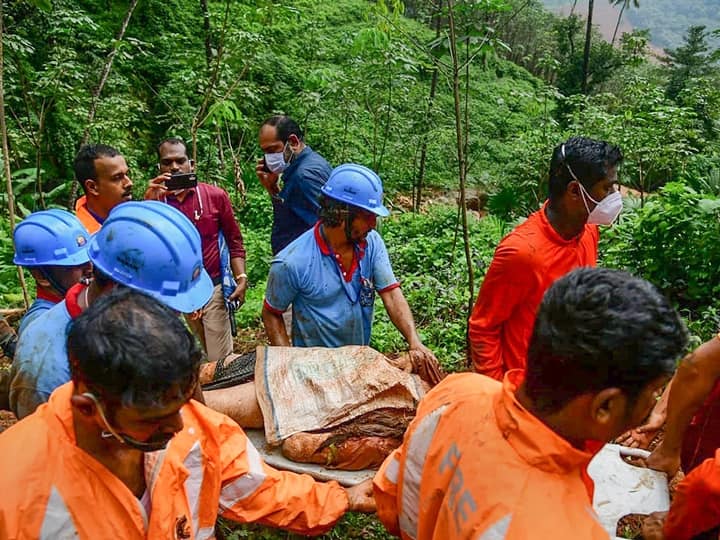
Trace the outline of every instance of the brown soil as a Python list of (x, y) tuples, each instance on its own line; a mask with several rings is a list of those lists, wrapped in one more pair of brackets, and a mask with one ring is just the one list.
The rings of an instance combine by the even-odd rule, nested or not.
[[(6, 411), (0, 410), (0, 433), (11, 426), (17, 422), (17, 418), (10, 411)], [(10, 362), (8, 358), (3, 356), (0, 352), (0, 371), (4, 372), (9, 371), (10, 366)]]
[(268, 345), (268, 340), (264, 328), (256, 329), (246, 329), (238, 328), (237, 333), (233, 340), (233, 352), (237, 354), (244, 354), (255, 351), (257, 346), (262, 345)]

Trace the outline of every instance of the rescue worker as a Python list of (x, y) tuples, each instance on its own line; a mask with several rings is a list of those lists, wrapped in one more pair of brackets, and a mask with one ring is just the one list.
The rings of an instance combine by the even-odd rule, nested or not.
[(616, 270), (580, 268), (555, 281), (540, 304), (528, 351), (527, 370), (509, 370), (502, 383), (475, 373), (449, 375), (420, 401), (416, 416), (405, 435), (402, 446), (387, 458), (373, 480), (378, 514), (387, 529), (405, 539), (502, 538), (506, 540), (550, 539), (608, 539), (591, 507), (592, 483), (585, 471), (594, 451), (629, 427), (641, 423), (653, 404), (656, 392), (666, 383), (688, 340), (686, 327), (672, 305), (650, 283)]
[(620, 149), (605, 142), (574, 136), (554, 149), (549, 170), (549, 197), (540, 210), (533, 213), (500, 242), (483, 282), (469, 322), (468, 332), (470, 360), (475, 371), (500, 380), (509, 369), (524, 368), (528, 345), (537, 309), (547, 288), (558, 278), (575, 268), (596, 265), (599, 239), (598, 225), (610, 225), (622, 210), (622, 199), (618, 190), (617, 167), (623, 158)]
[(409, 306), (394, 275), (383, 240), (375, 230), (378, 217), (390, 215), (388, 209), (382, 204), (383, 194), (382, 182), (376, 173), (362, 165), (344, 164), (334, 169), (322, 190), (320, 220), (278, 254), (271, 263), (262, 315), (265, 328), (271, 345), (291, 346), (283, 319), (283, 313), (291, 303), (293, 308), (292, 345), (302, 347), (338, 347), (346, 345), (368, 345), (370, 341), (375, 293), (379, 294), (391, 320), (405, 338), (412, 355), (435, 359), (433, 353), (423, 345), (417, 332)]
[[(304, 232), (312, 228), (318, 220), (320, 190), (327, 180), (332, 170), (325, 158), (304, 143), (304, 133), (295, 120), (287, 116), (274, 116), (267, 119), (259, 129), (259, 144), (265, 156), (259, 160), (256, 169), (256, 175), (270, 196), (273, 206), (273, 223), (271, 235), (272, 254), (275, 255)], [(279, 184), (282, 175), (282, 188)]]
[[(4, 319), (0, 319), (0, 345), (8, 358), (14, 359), (19, 333), (23, 332), (33, 320), (56, 304), (61, 301), (69, 288), (83, 279), (90, 279), (92, 266), (87, 254), (88, 233), (74, 215), (62, 210), (54, 209), (32, 213), (15, 227), (13, 234), (15, 250), (13, 262), (19, 266), (28, 268), (35, 281), (36, 287), (36, 297), (20, 322), (17, 333)], [(0, 411), (9, 409), (9, 395), (10, 373), (9, 369), (0, 369)]]
[(52, 209), (32, 213), (15, 227), (13, 234), (15, 250), (13, 262), (19, 266), (28, 268), (36, 283), (36, 298), (20, 322), (18, 330), (20, 334), (35, 318), (63, 300), (68, 290), (83, 279), (90, 278), (92, 267), (86, 250), (90, 236), (81, 223), (75, 216), (63, 210)]
[(719, 537), (720, 527), (720, 449), (717, 449), (713, 456), (694, 469), (675, 487), (669, 512), (657, 512), (650, 515), (643, 523), (642, 536), (645, 540), (714, 540)]
[(94, 279), (90, 285), (78, 284), (70, 288), (64, 300), (40, 316), (21, 334), (11, 372), (10, 405), (18, 418), (22, 418), (33, 412), (41, 403), (46, 402), (54, 389), (70, 380), (66, 348), (66, 329), (69, 323), (97, 299), (118, 284), (140, 290), (156, 298), (177, 312), (191, 313), (207, 303), (212, 293), (212, 282), (202, 266), (202, 254), (199, 235), (196, 228), (178, 211), (161, 202), (127, 202), (113, 210), (101, 229), (91, 238), (88, 247), (88, 255), (94, 267)]
[(706, 460), (715, 456), (715, 452), (720, 446), (720, 334), (703, 344), (690, 354), (680, 363), (667, 392), (667, 408), (664, 415), (661, 414), (654, 424), (650, 422), (643, 427), (651, 436), (665, 422), (665, 430), (663, 438), (647, 460), (647, 466), (662, 471), (672, 477), (682, 464), (683, 471), (687, 474)]
[(78, 218), (90, 234), (94, 233), (100, 228), (112, 209), (119, 204), (132, 200), (132, 188), (133, 184), (128, 175), (129, 170), (124, 158), (115, 148), (101, 144), (90, 144), (82, 146), (75, 157), (74, 166), (75, 177), (83, 189), (84, 195), (77, 200), (75, 207), (75, 212)]
[(278, 471), (264, 464), (259, 454), (235, 422), (191, 399), (202, 354), (194, 338), (173, 311), (152, 298), (129, 289), (119, 289), (104, 296), (73, 321), (67, 338), (72, 380), (54, 391), (48, 403), (0, 435), (0, 486), (4, 494), (0, 501), (0, 538), (114, 538), (131, 539), (213, 538), (217, 515), (240, 522), (256, 522), (305, 534), (317, 534), (327, 531), (348, 510), (373, 511), (371, 480), (346, 490), (334, 482), (318, 483), (306, 475)]
[[(145, 199), (159, 200), (179, 210), (194, 224), (200, 234), (203, 256), (203, 263), (213, 282), (214, 288), (210, 301), (202, 310), (188, 318), (190, 326), (203, 343), (209, 361), (217, 361), (232, 353), (233, 345), (230, 321), (226, 302), (237, 302), (238, 307), (244, 303), (247, 286), (247, 277), (245, 263), (245, 251), (241, 232), (235, 219), (229, 195), (223, 189), (200, 181), (195, 188), (172, 191), (166, 190), (165, 183), (173, 174), (194, 172), (194, 162), (187, 156), (187, 147), (182, 139), (173, 137), (164, 140), (157, 146), (159, 175), (151, 181), (145, 195)], [(223, 294), (223, 270), (221, 245), (227, 246), (231, 275), (227, 276), (234, 286), (226, 300)]]

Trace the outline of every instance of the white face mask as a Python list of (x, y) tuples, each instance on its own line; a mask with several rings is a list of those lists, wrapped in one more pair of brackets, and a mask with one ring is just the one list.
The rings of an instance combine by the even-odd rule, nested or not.
[(264, 155), (265, 162), (269, 170), (274, 173), (279, 173), (283, 172), (287, 168), (287, 164), (284, 157), (284, 152), (278, 152), (274, 153), (268, 153)]
[[(270, 153), (266, 153), (264, 157), (267, 167), (271, 172), (276, 173), (280, 173), (284, 171), (289, 164), (285, 159), (285, 153), (289, 145), (289, 141), (287, 141), (284, 146), (281, 152)], [(292, 150), (290, 159), (292, 160)]]
[[(561, 147), (562, 157), (565, 165), (572, 178), (577, 182), (581, 189), (581, 195), (588, 215), (587, 224), (606, 225), (611, 225), (617, 218), (623, 209), (622, 197), (616, 186), (614, 192), (608, 195), (600, 201), (597, 201), (590, 196), (566, 160), (565, 146), (564, 143)], [(586, 197), (596, 204), (592, 212), (589, 209)]]
[[(584, 203), (588, 214), (587, 224), (610, 225), (615, 221), (621, 212), (623, 207), (622, 197), (619, 191), (614, 191), (599, 201), (594, 200), (585, 189), (579, 182)], [(596, 204), (595, 208), (590, 212), (588, 204), (585, 198), (586, 197)]]

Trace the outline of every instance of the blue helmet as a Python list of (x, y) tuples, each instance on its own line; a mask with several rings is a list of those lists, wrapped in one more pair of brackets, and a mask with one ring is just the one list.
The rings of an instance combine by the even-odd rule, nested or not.
[(13, 234), (15, 252), (13, 261), (16, 265), (29, 267), (50, 266), (78, 266), (88, 263), (89, 259), (87, 249), (90, 235), (75, 215), (63, 210), (52, 209), (32, 213), (15, 227)]
[(390, 212), (382, 203), (383, 199), (383, 187), (379, 176), (369, 168), (356, 164), (344, 164), (333, 169), (325, 185), (321, 188), (321, 192), (328, 197), (363, 209), (382, 217), (388, 216)]
[(213, 282), (203, 267), (201, 240), (198, 230), (180, 211), (166, 204), (156, 201), (125, 202), (112, 210), (101, 228), (90, 240), (88, 251), (90, 258), (96, 269), (114, 281), (152, 296), (172, 309), (184, 313), (190, 313), (202, 307), (209, 301), (213, 291)]

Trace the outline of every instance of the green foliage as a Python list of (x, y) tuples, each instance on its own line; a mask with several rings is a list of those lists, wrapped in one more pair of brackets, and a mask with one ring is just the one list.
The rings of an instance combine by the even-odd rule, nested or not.
[(700, 313), (714, 304), (720, 292), (720, 245), (717, 241), (720, 230), (720, 198), (702, 194), (680, 183), (669, 183), (657, 195), (648, 199), (645, 205), (623, 215), (621, 222), (602, 236), (602, 263), (608, 266), (626, 269), (651, 281), (682, 308)]

